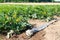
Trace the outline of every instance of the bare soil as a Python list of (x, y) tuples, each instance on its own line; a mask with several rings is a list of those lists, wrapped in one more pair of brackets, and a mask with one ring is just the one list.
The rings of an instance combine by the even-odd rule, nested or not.
[(23, 5), (60, 5), (60, 3), (59, 3), (47, 2), (35, 3), (16, 3), (10, 2), (12, 3), (6, 2), (8, 3), (0, 3), (1, 4), (9, 4), (7, 5), (12, 4)]
[[(30, 38), (27, 37), (25, 33), (25, 32), (19, 35), (14, 35), (9, 39), (6, 38), (5, 36), (1, 35), (0, 36), (0, 40), (56, 40), (60, 40), (60, 20), (52, 24), (45, 29), (39, 32), (38, 32)], [(38, 26), (37, 27), (45, 23), (47, 23), (40, 20), (35, 19), (37, 20), (32, 20), (32, 19), (28, 21), (29, 23), (34, 24), (36, 25), (34, 26)], [(59, 16), (59, 18), (60, 18), (60, 17)]]

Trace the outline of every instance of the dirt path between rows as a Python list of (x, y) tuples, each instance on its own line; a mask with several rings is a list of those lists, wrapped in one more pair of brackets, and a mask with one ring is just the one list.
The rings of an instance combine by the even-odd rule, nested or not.
[(7, 5), (12, 4), (13, 4), (16, 5), (14, 4), (21, 5), (60, 5), (60, 3), (59, 3), (47, 2), (35, 3), (16, 3), (10, 2), (12, 3), (6, 2), (8, 3), (0, 3), (0, 5), (3, 4), (9, 4)]
[[(42, 31), (41, 31), (36, 34), (31, 38), (29, 39), (32, 40), (60, 40), (60, 21), (58, 21), (52, 24)], [(35, 23), (38, 25), (42, 24), (41, 25), (45, 23), (46, 22), (42, 22), (35, 20), (36, 21), (34, 22), (30, 22), (33, 23), (37, 22)]]
[[(4, 38), (6, 37), (0, 36), (0, 39), (5, 40), (60, 40), (60, 20), (52, 24), (45, 29), (37, 33), (29, 39), (28, 38), (25, 34), (25, 32), (19, 35), (16, 36), (18, 37), (13, 36), (12, 38), (8, 39)], [(39, 26), (47, 22), (43, 22), (40, 20), (30, 20), (29, 23), (33, 24), (37, 24), (34, 26)]]

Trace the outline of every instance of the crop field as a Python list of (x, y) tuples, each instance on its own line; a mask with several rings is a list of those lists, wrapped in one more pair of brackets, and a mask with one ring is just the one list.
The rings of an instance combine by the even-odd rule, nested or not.
[[(31, 29), (33, 26), (34, 25), (34, 28), (36, 26), (37, 27), (45, 23), (48, 22), (57, 18), (60, 19), (60, 3), (0, 3), (0, 31), (1, 33), (0, 33), (0, 38), (1, 40), (60, 40), (60, 34), (59, 33), (60, 32), (60, 20), (55, 23), (49, 26), (50, 26), (43, 30), (37, 33), (31, 37), (30, 39), (28, 39), (28, 37), (25, 35), (25, 32), (27, 29)], [(13, 30), (14, 32), (13, 36), (9, 39), (6, 38), (7, 33), (9, 32), (10, 30)], [(35, 25), (34, 24), (35, 24)], [(52, 36), (53, 35), (53, 36)]]

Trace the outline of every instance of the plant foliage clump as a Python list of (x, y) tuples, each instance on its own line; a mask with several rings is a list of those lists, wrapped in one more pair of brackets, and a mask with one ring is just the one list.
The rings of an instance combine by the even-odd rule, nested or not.
[(53, 6), (49, 6), (45, 5), (46, 6), (41, 6), (37, 5), (39, 6), (33, 5), (35, 6), (29, 5), (0, 5), (0, 31), (7, 31), (8, 33), (9, 30), (20, 31), (21, 32), (23, 30), (27, 29), (27, 25), (32, 26), (27, 22), (29, 18), (30, 19), (44, 19), (45, 21), (45, 19), (49, 20), (53, 19), (53, 16), (56, 15), (60, 16), (60, 6), (55, 6), (57, 5)]

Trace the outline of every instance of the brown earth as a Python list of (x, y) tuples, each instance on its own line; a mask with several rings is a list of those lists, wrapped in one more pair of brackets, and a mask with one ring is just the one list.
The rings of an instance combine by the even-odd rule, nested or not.
[[(9, 39), (5, 38), (5, 36), (1, 35), (0, 36), (0, 40), (60, 40), (60, 20), (52, 24), (45, 29), (37, 33), (33, 36), (30, 38), (28, 38), (25, 34), (25, 32), (21, 34), (16, 36), (14, 35), (12, 35), (14, 36)], [(43, 22), (40, 20), (29, 20), (28, 22), (32, 24), (37, 24), (34, 26), (39, 26), (47, 22)]]

